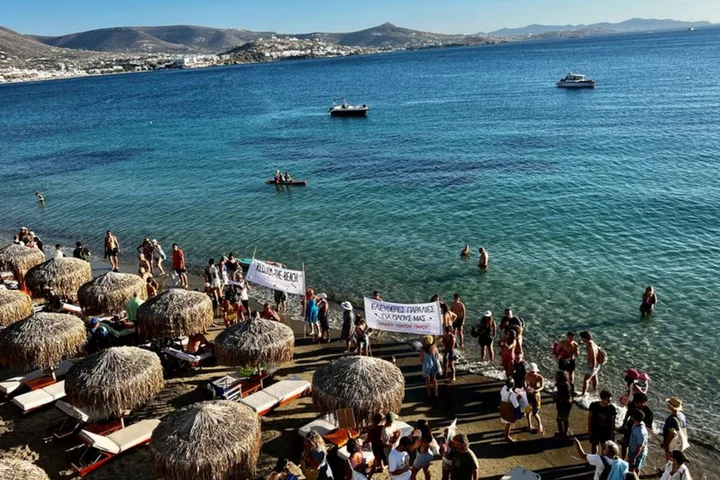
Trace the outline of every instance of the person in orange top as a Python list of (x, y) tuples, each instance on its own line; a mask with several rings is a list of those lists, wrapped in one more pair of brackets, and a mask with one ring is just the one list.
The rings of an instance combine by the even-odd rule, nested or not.
[(178, 276), (180, 280), (180, 284), (181, 288), (187, 288), (188, 284), (187, 272), (185, 262), (184, 252), (179, 248), (178, 244), (174, 243), (172, 246), (173, 250), (172, 256), (173, 262), (173, 268), (175, 272)]

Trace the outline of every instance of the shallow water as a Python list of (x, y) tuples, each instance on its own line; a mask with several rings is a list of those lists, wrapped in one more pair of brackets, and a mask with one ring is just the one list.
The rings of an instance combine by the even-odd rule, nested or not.
[[(633, 366), (650, 374), (652, 403), (659, 410), (667, 395), (681, 395), (691, 422), (702, 417), (709, 433), (720, 434), (720, 384), (717, 378), (718, 288), (720, 190), (716, 180), (720, 171), (720, 29), (413, 52), (386, 55), (82, 79), (0, 87), (0, 229), (10, 232), (25, 223), (45, 237), (83, 239), (99, 253), (103, 232), (110, 227), (130, 253), (144, 236), (156, 237), (167, 249), (177, 240), (194, 266), (228, 251), (278, 260), (298, 269), (304, 262), (311, 284), (335, 298), (358, 301), (376, 288), (391, 302), (424, 301), (437, 291), (448, 300), (455, 291), (462, 293), (472, 321), (488, 308), (497, 314), (510, 305), (528, 324), (529, 355), (551, 377), (550, 347), (567, 330), (591, 329), (611, 356), (601, 380), (621, 396), (622, 369)], [(372, 105), (368, 119), (331, 119), (324, 113), (329, 100), (340, 95)], [(595, 91), (563, 91), (552, 86), (567, 69), (588, 73), (600, 81)], [(278, 167), (310, 182), (309, 187), (282, 191), (263, 183)], [(457, 255), (465, 243), (490, 249), (491, 269), (484, 273)], [(654, 284), (661, 300), (653, 317), (643, 320), (638, 315), (639, 299), (646, 285)], [(47, 207), (39, 207), (31, 194), (38, 189), (47, 196)]]

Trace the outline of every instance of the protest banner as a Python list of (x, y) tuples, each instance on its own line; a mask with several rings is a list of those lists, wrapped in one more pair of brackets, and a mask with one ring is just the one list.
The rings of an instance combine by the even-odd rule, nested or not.
[(442, 325), (439, 302), (420, 304), (398, 304), (375, 300), (371, 298), (364, 298), (366, 324), (371, 328), (379, 330), (424, 335), (442, 335)]
[(259, 260), (253, 259), (248, 269), (246, 279), (250, 282), (268, 287), (269, 288), (286, 292), (292, 294), (305, 295), (305, 280), (303, 271), (291, 270), (268, 264)]

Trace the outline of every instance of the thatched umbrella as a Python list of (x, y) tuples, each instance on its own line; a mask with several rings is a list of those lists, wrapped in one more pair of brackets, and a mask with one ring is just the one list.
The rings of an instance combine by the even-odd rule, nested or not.
[(64, 359), (72, 357), (81, 351), (87, 340), (87, 335), (84, 322), (73, 315), (40, 312), (12, 324), (0, 332), (0, 363), (10, 366), (28, 369), (50, 368), (56, 366)]
[(27, 461), (9, 458), (0, 459), (0, 479), (7, 480), (49, 480), (48, 476), (42, 469)]
[(136, 292), (141, 300), (147, 299), (147, 289), (145, 283), (139, 275), (112, 272), (108, 272), (82, 285), (77, 292), (79, 302), (85, 313), (89, 315), (116, 314), (123, 312), (128, 302)]
[(182, 336), (189, 336), (205, 332), (208, 327), (212, 326), (214, 316), (212, 302), (208, 296), (204, 293), (179, 289), (169, 289), (149, 299), (138, 308), (137, 315), (137, 321), (143, 333), (150, 338), (176, 338)]
[(42, 297), (46, 286), (51, 285), (57, 294), (63, 296), (72, 296), (76, 294), (81, 285), (92, 280), (92, 275), (90, 263), (81, 259), (66, 257), (49, 260), (28, 270), (25, 277), (27, 285), (34, 295)]
[(65, 377), (65, 390), (70, 404), (91, 410), (94, 416), (103, 417), (122, 417), (123, 413), (145, 403), (154, 397), (164, 387), (163, 371), (159, 357), (153, 352), (135, 347), (113, 347), (93, 354), (72, 366)]
[(4, 247), (0, 248), (0, 271), (11, 271), (19, 282), (22, 282), (25, 274), (29, 269), (45, 261), (45, 256), (43, 252), (36, 248), (29, 248), (23, 245), (10, 244)]
[(210, 401), (196, 403), (166, 415), (153, 432), (150, 447), (152, 467), (156, 477), (168, 480), (231, 480), (253, 478), (262, 442), (260, 418), (252, 409), (240, 403), (228, 401)]
[(0, 290), (0, 327), (5, 327), (17, 321), (28, 317), (33, 314), (33, 305), (29, 296), (23, 292), (8, 290)]
[(405, 387), (403, 374), (395, 364), (376, 358), (364, 356), (350, 356), (336, 359), (318, 368), (314, 373), (312, 383), (312, 396), (314, 405), (323, 413), (333, 412), (342, 408), (352, 408), (359, 422), (371, 420), (376, 413), (399, 412), (402, 405)]
[(291, 361), (293, 357), (295, 340), (293, 330), (286, 325), (278, 322), (262, 319), (250, 319), (239, 323), (225, 330), (219, 334), (214, 343), (214, 352), (219, 365), (251, 367), (259, 365), (277, 365)]

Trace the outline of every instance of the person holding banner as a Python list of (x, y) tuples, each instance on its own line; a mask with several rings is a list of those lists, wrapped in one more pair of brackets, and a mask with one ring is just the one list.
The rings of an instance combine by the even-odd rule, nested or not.
[(420, 359), (422, 367), (422, 375), (425, 380), (427, 396), (438, 399), (438, 389), (437, 376), (442, 374), (442, 370), (439, 352), (435, 345), (435, 338), (431, 334), (423, 338), (423, 344), (421, 351)]

